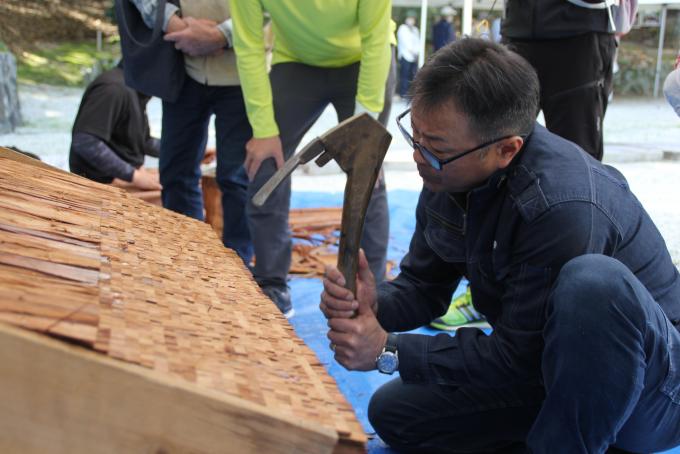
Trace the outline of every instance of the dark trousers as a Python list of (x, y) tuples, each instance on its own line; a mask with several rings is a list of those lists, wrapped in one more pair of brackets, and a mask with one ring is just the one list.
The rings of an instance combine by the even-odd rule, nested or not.
[[(328, 105), (333, 104), (340, 122), (354, 114), (359, 67), (359, 63), (339, 68), (320, 68), (297, 63), (281, 63), (273, 66), (270, 76), (275, 115), (286, 160), (293, 154), (305, 134), (316, 121)], [(255, 249), (256, 263), (252, 273), (260, 286), (285, 286), (290, 263), (292, 245), (288, 225), (291, 190), (291, 181), (288, 177), (271, 195), (265, 204), (260, 208), (248, 202), (248, 216)], [(384, 278), (389, 230), (389, 213), (383, 175), (372, 194), (367, 211), (361, 245), (365, 252), (370, 266), (378, 282)], [(276, 171), (272, 158), (263, 162), (249, 189), (250, 196), (254, 195)]]
[(483, 388), (472, 385), (405, 384), (398, 378), (381, 387), (372, 398), (368, 411), (370, 421), (379, 435), (394, 448), (409, 452), (510, 452), (555, 453), (602, 453), (616, 448), (639, 453), (667, 450), (680, 444), (680, 334), (645, 288), (629, 269), (615, 259), (599, 255), (585, 255), (572, 260), (563, 267), (548, 299), (541, 370), (544, 386), (512, 384), (502, 388)]
[(602, 160), (603, 152), (603, 121), (612, 87), (612, 71), (616, 42), (613, 34), (599, 33), (592, 32), (570, 38), (526, 41), (509, 40), (509, 47), (528, 60), (537, 72), (541, 88), (540, 107), (543, 111), (547, 129), (577, 144), (598, 160)]
[(203, 201), (199, 184), (201, 175), (200, 167), (207, 141), (210, 116), (215, 114), (215, 122), (217, 157), (216, 179), (222, 193), (223, 221), (223, 245), (235, 250), (247, 264), (252, 259), (253, 249), (245, 212), (248, 181), (243, 165), (245, 154), (245, 144), (253, 134), (247, 118), (240, 86), (211, 86), (203, 85), (188, 77), (176, 103), (163, 102), (161, 145), (159, 164), (163, 207), (203, 221)]
[(399, 60), (399, 86), (398, 93), (402, 98), (407, 97), (411, 82), (414, 78), (418, 68), (418, 64), (417, 61), (413, 62), (410, 62), (401, 57)]

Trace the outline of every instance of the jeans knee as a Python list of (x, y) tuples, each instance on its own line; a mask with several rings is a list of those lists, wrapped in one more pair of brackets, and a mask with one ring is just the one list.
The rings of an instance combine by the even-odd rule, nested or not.
[(199, 193), (200, 195), (200, 174), (196, 174), (192, 172), (179, 172), (174, 170), (165, 172), (161, 170), (159, 174), (159, 180), (164, 190), (171, 191), (175, 191), (188, 192), (192, 194)]
[(562, 268), (559, 274), (560, 278), (564, 276), (577, 278), (580, 280), (596, 279), (600, 275), (612, 272), (617, 272), (622, 269), (626, 269), (624, 265), (616, 259), (611, 257), (599, 254), (586, 254), (574, 258), (568, 261)]
[(368, 419), (377, 434), (383, 437), (384, 427), (389, 427), (389, 424), (384, 424), (384, 417), (389, 407), (389, 397), (385, 396), (386, 393), (383, 390), (383, 386), (374, 393), (369, 402), (367, 413)]
[(398, 385), (395, 381), (389, 382), (379, 388), (373, 395), (369, 403), (367, 412), (368, 418), (377, 435), (386, 443), (394, 448), (404, 446), (402, 426), (406, 423), (402, 415), (398, 415), (395, 409), (396, 403), (399, 402), (399, 395), (395, 392), (401, 384), (400, 379)]
[(624, 276), (631, 273), (624, 264), (613, 258), (597, 254), (590, 254), (577, 257), (566, 263), (561, 269), (550, 296), (548, 310), (549, 316), (562, 318), (565, 323), (570, 320), (577, 321), (582, 328), (590, 321), (600, 324), (606, 315), (610, 305), (626, 299), (618, 297), (624, 289), (625, 283)]

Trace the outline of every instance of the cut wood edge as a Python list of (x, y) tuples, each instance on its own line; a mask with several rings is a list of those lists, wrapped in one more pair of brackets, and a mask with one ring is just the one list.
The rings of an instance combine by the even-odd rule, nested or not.
[(259, 405), (173, 378), (32, 332), (0, 323), (0, 400), (3, 410), (0, 414), (0, 451), (32, 453), (44, 452), (65, 453), (94, 452), (208, 452), (326, 453), (343, 451), (366, 452), (363, 446), (350, 447), (344, 443), (338, 444), (338, 435), (333, 429), (302, 421), (290, 421), (284, 416)]

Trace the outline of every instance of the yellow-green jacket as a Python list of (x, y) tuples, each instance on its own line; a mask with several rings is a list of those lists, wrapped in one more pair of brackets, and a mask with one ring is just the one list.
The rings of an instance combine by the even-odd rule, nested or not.
[(287, 62), (297, 62), (319, 67), (334, 68), (361, 62), (356, 100), (369, 111), (378, 112), (382, 110), (384, 98), (384, 88), (390, 64), (389, 43), (391, 0), (231, 0), (231, 12), (234, 29), (234, 46), (237, 57), (237, 65), (249, 119), (256, 138), (271, 137), (279, 133), (274, 117), (271, 88), (266, 70), (264, 41), (262, 27), (265, 9), (270, 14), (275, 38), (272, 64)]

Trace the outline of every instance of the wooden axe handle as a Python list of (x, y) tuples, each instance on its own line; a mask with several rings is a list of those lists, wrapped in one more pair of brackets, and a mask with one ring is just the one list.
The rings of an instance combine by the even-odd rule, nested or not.
[(344, 197), (339, 249), (338, 254), (338, 268), (345, 278), (347, 287), (356, 297), (356, 277), (357, 273), (360, 242), (367, 209), (385, 155), (391, 141), (391, 135), (386, 134), (377, 148), (369, 153), (355, 153), (352, 167), (348, 174)]

